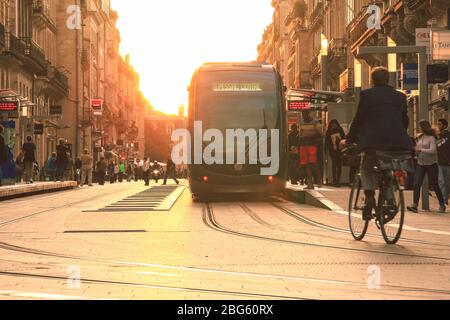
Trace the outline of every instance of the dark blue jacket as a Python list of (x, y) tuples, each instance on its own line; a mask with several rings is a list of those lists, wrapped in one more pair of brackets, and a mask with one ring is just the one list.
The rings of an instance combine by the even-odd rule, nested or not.
[(409, 119), (407, 113), (407, 100), (404, 94), (395, 90), (389, 86), (376, 86), (372, 88), (361, 92), (358, 110), (347, 138), (348, 143), (357, 143), (359, 149), (364, 150), (412, 150), (413, 146), (407, 132), (409, 124)]

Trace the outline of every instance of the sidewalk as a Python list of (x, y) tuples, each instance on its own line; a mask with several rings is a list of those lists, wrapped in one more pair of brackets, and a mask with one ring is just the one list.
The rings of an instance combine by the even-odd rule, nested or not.
[[(337, 188), (329, 186), (325, 186), (321, 189), (311, 190), (304, 190), (304, 187), (287, 184), (288, 195), (295, 198), (300, 202), (327, 210), (329, 210), (330, 214), (348, 215), (348, 203), (351, 189), (348, 187)], [(419, 209), (419, 213), (416, 214), (406, 211), (406, 222), (412, 226), (407, 227), (416, 231), (424, 231), (443, 232), (450, 235), (450, 208), (447, 208), (447, 214), (441, 214), (437, 213), (439, 204), (433, 192), (433, 197), (430, 197), (430, 211), (424, 211)], [(412, 204), (413, 195), (413, 191), (405, 191), (404, 193), (406, 206)]]
[(37, 194), (53, 192), (76, 188), (78, 183), (75, 181), (67, 181), (65, 182), (36, 182), (32, 184), (19, 184), (7, 186), (0, 186), (0, 201), (9, 199)]

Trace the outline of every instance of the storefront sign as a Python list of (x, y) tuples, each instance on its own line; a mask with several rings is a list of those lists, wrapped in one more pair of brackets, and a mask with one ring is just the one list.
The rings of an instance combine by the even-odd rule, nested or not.
[(289, 101), (288, 104), (288, 110), (291, 111), (300, 111), (307, 110), (311, 108), (311, 104), (310, 102), (302, 101)]
[(95, 116), (101, 116), (103, 112), (103, 100), (101, 99), (92, 99), (91, 102), (91, 106), (93, 110)]
[(416, 46), (423, 46), (427, 48), (427, 54), (431, 54), (431, 33), (432, 29), (430, 28), (416, 28)]
[(433, 65), (428, 65), (428, 83), (431, 84), (435, 84), (446, 83), (449, 79), (449, 66), (446, 64), (431, 64)]
[(432, 31), (432, 56), (433, 60), (450, 60), (450, 30), (443, 30), (439, 31)]
[(18, 102), (14, 101), (1, 101), (0, 99), (0, 112), (17, 112), (18, 110)]

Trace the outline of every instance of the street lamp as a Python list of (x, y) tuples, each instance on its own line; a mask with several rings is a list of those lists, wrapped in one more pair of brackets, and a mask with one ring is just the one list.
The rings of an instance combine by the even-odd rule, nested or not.
[[(388, 55), (388, 70), (390, 75), (389, 79), (391, 87), (397, 88), (397, 54), (395, 53), (391, 53), (389, 54)], [(395, 41), (390, 37), (388, 35), (387, 40), (387, 46), (390, 47), (396, 47), (397, 45)]]

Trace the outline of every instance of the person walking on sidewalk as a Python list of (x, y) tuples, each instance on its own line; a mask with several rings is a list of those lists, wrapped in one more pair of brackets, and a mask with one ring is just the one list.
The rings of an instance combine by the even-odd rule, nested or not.
[(143, 166), (143, 176), (145, 184), (145, 186), (149, 186), (150, 180), (150, 176), (151, 172), (152, 164), (149, 158), (145, 158)]
[(333, 185), (336, 187), (340, 187), (340, 182), (343, 162), (342, 153), (340, 149), (340, 142), (346, 138), (345, 133), (343, 129), (337, 120), (335, 119), (330, 121), (326, 134), (325, 143), (325, 149), (328, 153), (331, 159), (332, 165), (332, 171)]
[(360, 92), (360, 100), (357, 112), (346, 139), (340, 143), (344, 146), (351, 144), (357, 144), (358, 148), (362, 153), (361, 168), (361, 182), (365, 195), (365, 205), (363, 211), (363, 218), (368, 221), (372, 219), (372, 212), (376, 205), (375, 196), (375, 191), (378, 185), (378, 177), (373, 168), (377, 163), (376, 151), (403, 151), (408, 152), (412, 150), (412, 145), (409, 137), (407, 131), (409, 124), (407, 101), (407, 96), (399, 92), (389, 85), (389, 72), (387, 68), (381, 67), (377, 67), (372, 71), (371, 76), (374, 87)]
[(36, 160), (35, 157), (36, 146), (32, 141), (32, 137), (27, 135), (26, 139), (26, 143), (24, 143), (22, 147), (22, 151), (24, 152), (24, 166), (25, 170), (24, 179), (27, 184), (29, 183), (33, 183), (33, 174), (34, 164)]
[(99, 185), (103, 186), (105, 183), (105, 178), (107, 170), (107, 165), (104, 157), (101, 157), (99, 162), (97, 164), (97, 177), (99, 184)]
[(63, 182), (66, 168), (69, 162), (67, 151), (68, 151), (66, 146), (65, 145), (65, 141), (66, 140), (62, 139), (59, 141), (59, 145), (56, 147), (57, 161), (57, 180)]
[(444, 198), (438, 182), (439, 171), (438, 160), (437, 141), (438, 137), (428, 120), (419, 121), (422, 134), (419, 138), (416, 148), (416, 152), (418, 157), (418, 164), (416, 169), (416, 173), (414, 185), (414, 201), (412, 206), (408, 207), (408, 210), (417, 214), (421, 189), (424, 181), (425, 175), (428, 175), (430, 186), (433, 187), (440, 204), (439, 213), (445, 213), (446, 209)]
[(56, 181), (57, 163), (57, 157), (55, 152), (54, 151), (47, 161), (45, 167), (45, 172), (49, 177), (50, 181)]
[(302, 111), (302, 119), (300, 123), (300, 148), (299, 153), (300, 161), (300, 165), (305, 167), (308, 184), (307, 189), (314, 189), (314, 178), (319, 188), (322, 188), (323, 183), (318, 164), (318, 147), (319, 143), (322, 138), (322, 127), (319, 121), (315, 119), (311, 116), (312, 111)]
[(120, 162), (118, 166), (118, 177), (119, 183), (122, 183), (125, 175), (126, 170), (125, 165), (123, 162)]
[(437, 144), (438, 152), (439, 176), (439, 183), (441, 190), (443, 194), (444, 200), (447, 206), (449, 205), (450, 185), (450, 133), (448, 130), (448, 121), (445, 119), (438, 119), (439, 132), (440, 130), (439, 139)]
[(83, 187), (87, 178), (87, 182), (90, 187), (92, 187), (92, 180), (93, 162), (93, 158), (89, 153), (88, 149), (84, 149), (83, 154), (82, 156), (81, 154), (81, 179), (80, 186)]
[(3, 126), (0, 125), (0, 187), (2, 184), (3, 171), (2, 168), (5, 163), (6, 165), (7, 159), (8, 161), (7, 152), (7, 147), (5, 141), (5, 140), (2, 135), (4, 130)]
[(288, 171), (291, 184), (295, 185), (298, 183), (299, 175), (299, 150), (298, 152), (300, 139), (297, 123), (291, 126), (291, 130), (288, 136), (289, 148), (289, 166)]
[(178, 186), (179, 182), (176, 178), (175, 173), (176, 166), (174, 162), (173, 162), (171, 158), (170, 157), (167, 161), (166, 173), (165, 174), (163, 185), (165, 185), (167, 184), (167, 180), (168, 178), (172, 178)]

